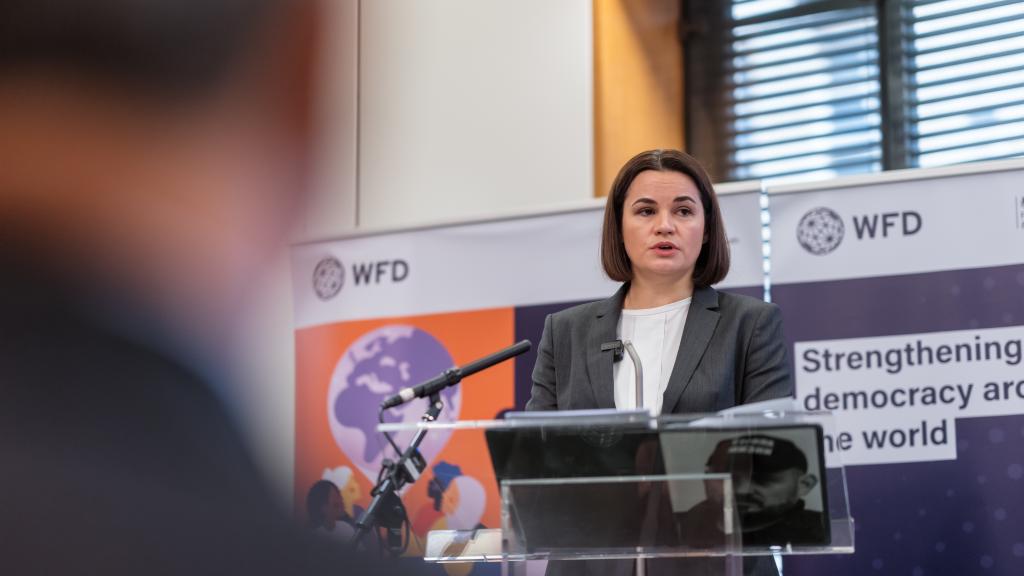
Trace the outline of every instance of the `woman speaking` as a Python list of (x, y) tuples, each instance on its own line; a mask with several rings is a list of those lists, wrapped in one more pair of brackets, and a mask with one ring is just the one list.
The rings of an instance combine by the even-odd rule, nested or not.
[(526, 410), (636, 409), (633, 365), (628, 355), (623, 357), (612, 343), (630, 340), (636, 349), (643, 372), (643, 407), (660, 414), (713, 412), (739, 404), (793, 395), (793, 384), (785, 352), (779, 307), (753, 298), (716, 291), (711, 286), (725, 278), (729, 268), (729, 247), (716, 195), (705, 171), (692, 157), (676, 150), (653, 150), (638, 154), (624, 165), (614, 182), (605, 207), (601, 252), (602, 265), (609, 278), (624, 283), (612, 297), (552, 314), (546, 319), (533, 374), (533, 388)]

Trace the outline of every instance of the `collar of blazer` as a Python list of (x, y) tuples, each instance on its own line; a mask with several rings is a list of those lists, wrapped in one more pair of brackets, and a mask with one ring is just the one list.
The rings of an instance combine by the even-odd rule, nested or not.
[[(673, 413), (709, 343), (719, 320), (719, 301), (717, 292), (711, 287), (695, 288), (684, 328), (682, 338), (663, 399), (662, 414)], [(598, 303), (595, 309), (595, 322), (588, 339), (587, 353), (590, 381), (598, 408), (615, 408), (613, 386), (613, 354), (609, 351), (601, 352), (601, 344), (616, 340), (616, 332), (624, 300), (629, 288), (629, 283), (624, 283), (612, 297)]]

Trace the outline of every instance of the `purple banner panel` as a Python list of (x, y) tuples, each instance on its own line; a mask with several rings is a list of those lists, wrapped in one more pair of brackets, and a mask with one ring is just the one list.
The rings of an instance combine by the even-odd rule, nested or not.
[[(935, 383), (975, 384), (974, 402), (982, 403), (982, 390), (1009, 395), (1002, 414), (987, 416), (970, 415), (955, 419), (950, 429), (950, 451), (956, 459), (847, 466), (851, 512), (856, 522), (856, 553), (852, 555), (793, 557), (786, 560), (786, 575), (856, 575), (961, 576), (967, 574), (1024, 575), (1024, 438), (1024, 413), (1010, 413), (1024, 390), (1024, 363), (1020, 362), (1020, 340), (1005, 342), (1000, 359), (1003, 371), (1016, 376), (987, 383), (985, 371), (966, 363), (928, 368), (937, 375)], [(968, 342), (980, 341), (987, 330), (1024, 326), (1024, 265), (997, 267), (773, 286), (773, 300), (782, 307), (788, 345), (828, 340), (881, 338), (900, 335), (928, 339), (932, 333), (960, 331)], [(800, 392), (801, 358), (794, 358)], [(859, 357), (856, 364), (847, 359), (845, 369), (864, 363)], [(917, 427), (917, 421), (906, 421), (907, 430)]]

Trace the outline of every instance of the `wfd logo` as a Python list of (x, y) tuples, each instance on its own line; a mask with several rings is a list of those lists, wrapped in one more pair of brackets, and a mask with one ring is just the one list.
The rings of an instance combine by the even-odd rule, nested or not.
[(313, 277), (313, 287), (318, 297), (322, 300), (327, 300), (337, 295), (344, 285), (345, 274), (343, 265), (337, 258), (331, 257), (326, 257), (318, 262), (314, 270)]
[(819, 255), (825, 255), (835, 250), (842, 242), (845, 232), (845, 227), (842, 220), (837, 213), (828, 208), (820, 207), (811, 210), (802, 217), (797, 227), (797, 239), (801, 246), (812, 254)]
[[(801, 246), (809, 252), (816, 255), (825, 255), (835, 250), (844, 239), (846, 228), (842, 219), (835, 211), (824, 207), (820, 207), (811, 210), (802, 217), (797, 227), (797, 238)], [(855, 236), (857, 241), (883, 239), (898, 235), (905, 237), (915, 235), (922, 229), (922, 217), (917, 211), (904, 211), (856, 215), (851, 216)]]
[(348, 276), (342, 262), (333, 256), (328, 256), (320, 260), (315, 267), (313, 273), (313, 288), (318, 297), (325, 301), (335, 297), (342, 290), (347, 276), (351, 279), (354, 287), (377, 285), (388, 283), (398, 284), (408, 279), (410, 268), (409, 263), (402, 259), (356, 262), (350, 263), (351, 267)]

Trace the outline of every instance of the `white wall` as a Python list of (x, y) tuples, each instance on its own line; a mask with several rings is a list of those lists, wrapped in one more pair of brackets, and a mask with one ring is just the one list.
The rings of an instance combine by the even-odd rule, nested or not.
[[(593, 189), (591, 0), (328, 0), (326, 19), (321, 154), (311, 205), (297, 234), (301, 240), (328, 238), (362, 227), (382, 227), (489, 214), (589, 198)], [(292, 499), (294, 456), (294, 347), (289, 266), (285, 254), (253, 292), (251, 312), (242, 329), (238, 366), (241, 382), (232, 405), (272, 485), (286, 502)]]
[(391, 226), (501, 212), (505, 210), (589, 198), (593, 191), (592, 0), (374, 0), (361, 2), (359, 118), (359, 226), (364, 227)]
[(313, 187), (311, 200), (300, 234), (304, 239), (329, 237), (354, 229), (357, 219), (358, 125), (359, 16), (360, 0), (331, 0), (322, 3), (326, 11), (322, 42), (321, 71), (323, 75), (318, 114), (320, 120), (319, 155), (316, 159), (317, 170)]

